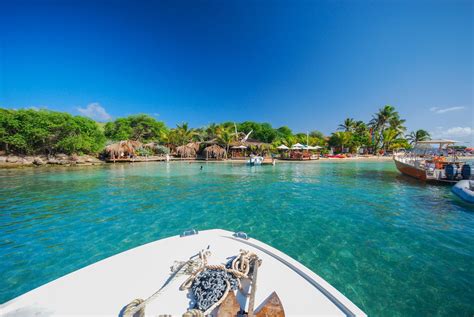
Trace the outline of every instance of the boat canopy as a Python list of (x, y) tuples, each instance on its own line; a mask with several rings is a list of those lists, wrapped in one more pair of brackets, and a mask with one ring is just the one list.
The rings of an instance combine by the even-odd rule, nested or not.
[(453, 144), (457, 143), (457, 141), (444, 139), (432, 139), (434, 140), (418, 141), (417, 144), (439, 144), (440, 146), (444, 145)]

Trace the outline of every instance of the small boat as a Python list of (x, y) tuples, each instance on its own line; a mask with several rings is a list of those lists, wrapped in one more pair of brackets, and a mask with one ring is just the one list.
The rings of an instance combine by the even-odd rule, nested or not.
[[(462, 179), (471, 179), (472, 175), (470, 165), (457, 159), (454, 151), (450, 151), (449, 146), (457, 142), (450, 140), (429, 140), (417, 142), (413, 151), (404, 153), (400, 155), (394, 155), (393, 159), (397, 169), (404, 174), (418, 179), (422, 181), (441, 183), (449, 183), (453, 184)], [(451, 152), (452, 156), (448, 157)], [(438, 147), (433, 148), (433, 145)]]
[(264, 160), (265, 159), (261, 156), (255, 155), (251, 155), (249, 161), (248, 159), (247, 164), (253, 166), (258, 165), (262, 165), (262, 163)]
[(457, 196), (466, 202), (474, 204), (474, 181), (470, 180), (462, 180), (458, 182), (452, 187), (452, 192)]
[(216, 317), (246, 314), (257, 317), (270, 316), (367, 316), (364, 312), (322, 278), (289, 256), (258, 240), (250, 238), (243, 232), (235, 233), (218, 229), (204, 231), (188, 230), (181, 235), (155, 241), (110, 257), (71, 273), (0, 305), (0, 316), (52, 316), (81, 315), (136, 316), (144, 314), (148, 316), (212, 316)]

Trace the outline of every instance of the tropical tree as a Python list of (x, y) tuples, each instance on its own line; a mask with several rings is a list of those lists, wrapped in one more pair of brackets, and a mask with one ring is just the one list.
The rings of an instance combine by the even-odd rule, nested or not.
[(388, 128), (384, 130), (382, 134), (383, 138), (383, 148), (384, 150), (388, 150), (390, 148), (390, 144), (396, 139), (399, 133), (398, 132), (398, 131), (392, 128)]
[(106, 123), (104, 129), (104, 133), (107, 138), (114, 141), (127, 140), (134, 140), (142, 142), (149, 142), (154, 141), (159, 138), (162, 132), (167, 130), (165, 124), (146, 114), (139, 114), (117, 119), (114, 121)]
[(406, 138), (409, 142), (412, 145), (420, 141), (422, 141), (429, 140), (431, 137), (428, 131), (421, 129), (420, 130), (414, 131), (413, 130), (410, 134), (406, 135)]
[(237, 125), (238, 132), (250, 133), (248, 132), (253, 131), (251, 137), (263, 142), (271, 143), (278, 137), (278, 132), (274, 129), (272, 127), (269, 123), (259, 123), (251, 121), (246, 121)]
[(339, 125), (338, 129), (347, 132), (353, 132), (354, 128), (356, 123), (353, 118), (346, 118), (344, 121), (344, 123)]
[(344, 152), (344, 146), (349, 144), (350, 143), (352, 138), (352, 134), (349, 132), (344, 132), (346, 131), (342, 132), (336, 132), (332, 134), (329, 140), (329, 144), (333, 146), (336, 146), (341, 147), (341, 152)]
[(189, 127), (188, 123), (184, 122), (180, 125), (177, 125), (176, 130), (176, 134), (177, 140), (179, 144), (184, 145), (187, 143), (191, 142), (196, 133), (193, 129), (189, 128)]
[(206, 134), (206, 138), (209, 140), (213, 139), (217, 137), (217, 133), (219, 128), (219, 125), (215, 123), (212, 123), (206, 127), (205, 130)]
[(23, 109), (15, 110), (0, 109), (0, 148), (8, 153), (21, 154), (53, 154), (57, 153), (74, 154), (94, 154), (100, 151), (103, 147), (105, 143), (105, 138), (97, 123), (91, 119), (79, 116), (73, 116), (67, 113), (44, 110)]
[[(402, 134), (406, 129), (403, 125), (405, 120), (401, 119), (398, 113), (392, 105), (386, 105), (378, 111), (372, 118), (369, 123), (369, 127), (371, 128), (374, 139), (373, 146), (375, 151), (376, 150), (381, 147), (386, 149), (390, 142)], [(384, 135), (389, 138), (385, 141)], [(388, 129), (392, 130), (389, 132), (384, 132)]]
[(225, 156), (226, 160), (229, 151), (230, 145), (234, 140), (235, 142), (235, 131), (230, 127), (218, 127), (216, 132), (217, 136), (218, 142), (225, 147), (226, 151)]

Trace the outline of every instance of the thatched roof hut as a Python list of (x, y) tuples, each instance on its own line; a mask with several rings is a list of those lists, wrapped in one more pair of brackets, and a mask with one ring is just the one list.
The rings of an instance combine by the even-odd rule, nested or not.
[(194, 146), (183, 145), (178, 147), (177, 146), (176, 151), (177, 155), (183, 158), (185, 158), (196, 157), (197, 151)]
[(142, 147), (142, 143), (138, 141), (126, 140), (115, 143), (106, 146), (104, 150), (109, 159), (118, 159), (127, 157), (132, 156), (134, 156), (137, 150)]
[(199, 152), (200, 146), (200, 142), (191, 142), (187, 144), (186, 145), (186, 146), (193, 149), (196, 153)]
[(203, 156), (205, 156), (206, 160), (210, 158), (218, 159), (222, 159), (226, 158), (227, 155), (226, 150), (218, 145), (214, 144), (205, 148), (203, 151)]

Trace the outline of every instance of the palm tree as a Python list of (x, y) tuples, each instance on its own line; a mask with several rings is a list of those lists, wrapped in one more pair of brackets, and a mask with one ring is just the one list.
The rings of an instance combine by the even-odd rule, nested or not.
[(386, 105), (382, 108), (378, 110), (380, 111), (376, 113), (373, 117), (369, 123), (370, 126), (376, 130), (381, 131), (388, 127), (389, 121), (395, 117), (399, 117), (398, 113), (393, 106), (387, 105)]
[(367, 126), (364, 122), (359, 120), (354, 123), (354, 131), (358, 134), (366, 133), (367, 131)]
[(211, 123), (210, 125), (206, 127), (205, 131), (209, 140), (213, 139), (217, 137), (217, 131), (219, 127), (219, 125), (215, 123)]
[(189, 128), (188, 123), (182, 123), (181, 125), (177, 125), (176, 131), (178, 139), (178, 142), (182, 145), (186, 145), (184, 144), (189, 143), (196, 134), (194, 130)]
[(382, 134), (383, 140), (383, 148), (385, 151), (389, 149), (390, 145), (397, 137), (399, 133), (398, 132), (398, 131), (392, 128), (388, 128), (384, 130)]
[(334, 133), (333, 133), (330, 139), (330, 141), (333, 145), (342, 147), (341, 148), (341, 152), (344, 152), (344, 145), (346, 145), (351, 141), (352, 135), (350, 132), (336, 132)]
[(339, 130), (343, 130), (346, 132), (352, 132), (354, 128), (356, 123), (353, 118), (349, 118), (345, 119), (343, 124), (340, 124), (338, 128)]
[(391, 137), (394, 132), (396, 135), (393, 139), (403, 133), (407, 129), (402, 125), (406, 120), (400, 119), (399, 114), (394, 107), (389, 105), (386, 105), (378, 111), (369, 122), (369, 125), (375, 138), (374, 143), (374, 150), (377, 150), (378, 146), (381, 145), (385, 148), (384, 139), (384, 131), (390, 128), (394, 130), (387, 134), (386, 135)]
[(217, 137), (219, 143), (225, 146), (226, 150), (225, 157), (227, 160), (228, 150), (229, 152), (230, 145), (235, 139), (235, 133), (231, 127), (226, 128), (221, 126), (219, 127), (218, 127), (216, 131)]
[(431, 137), (428, 131), (421, 129), (420, 130), (414, 131), (413, 130), (410, 134), (406, 135), (406, 139), (410, 142), (411, 145), (420, 141), (422, 141), (429, 140)]
[(397, 132), (397, 137), (401, 135), (406, 131), (406, 127), (402, 124), (404, 124), (406, 120), (402, 119), (400, 119), (398, 115), (393, 117), (389, 120), (389, 122), (390, 128)]

